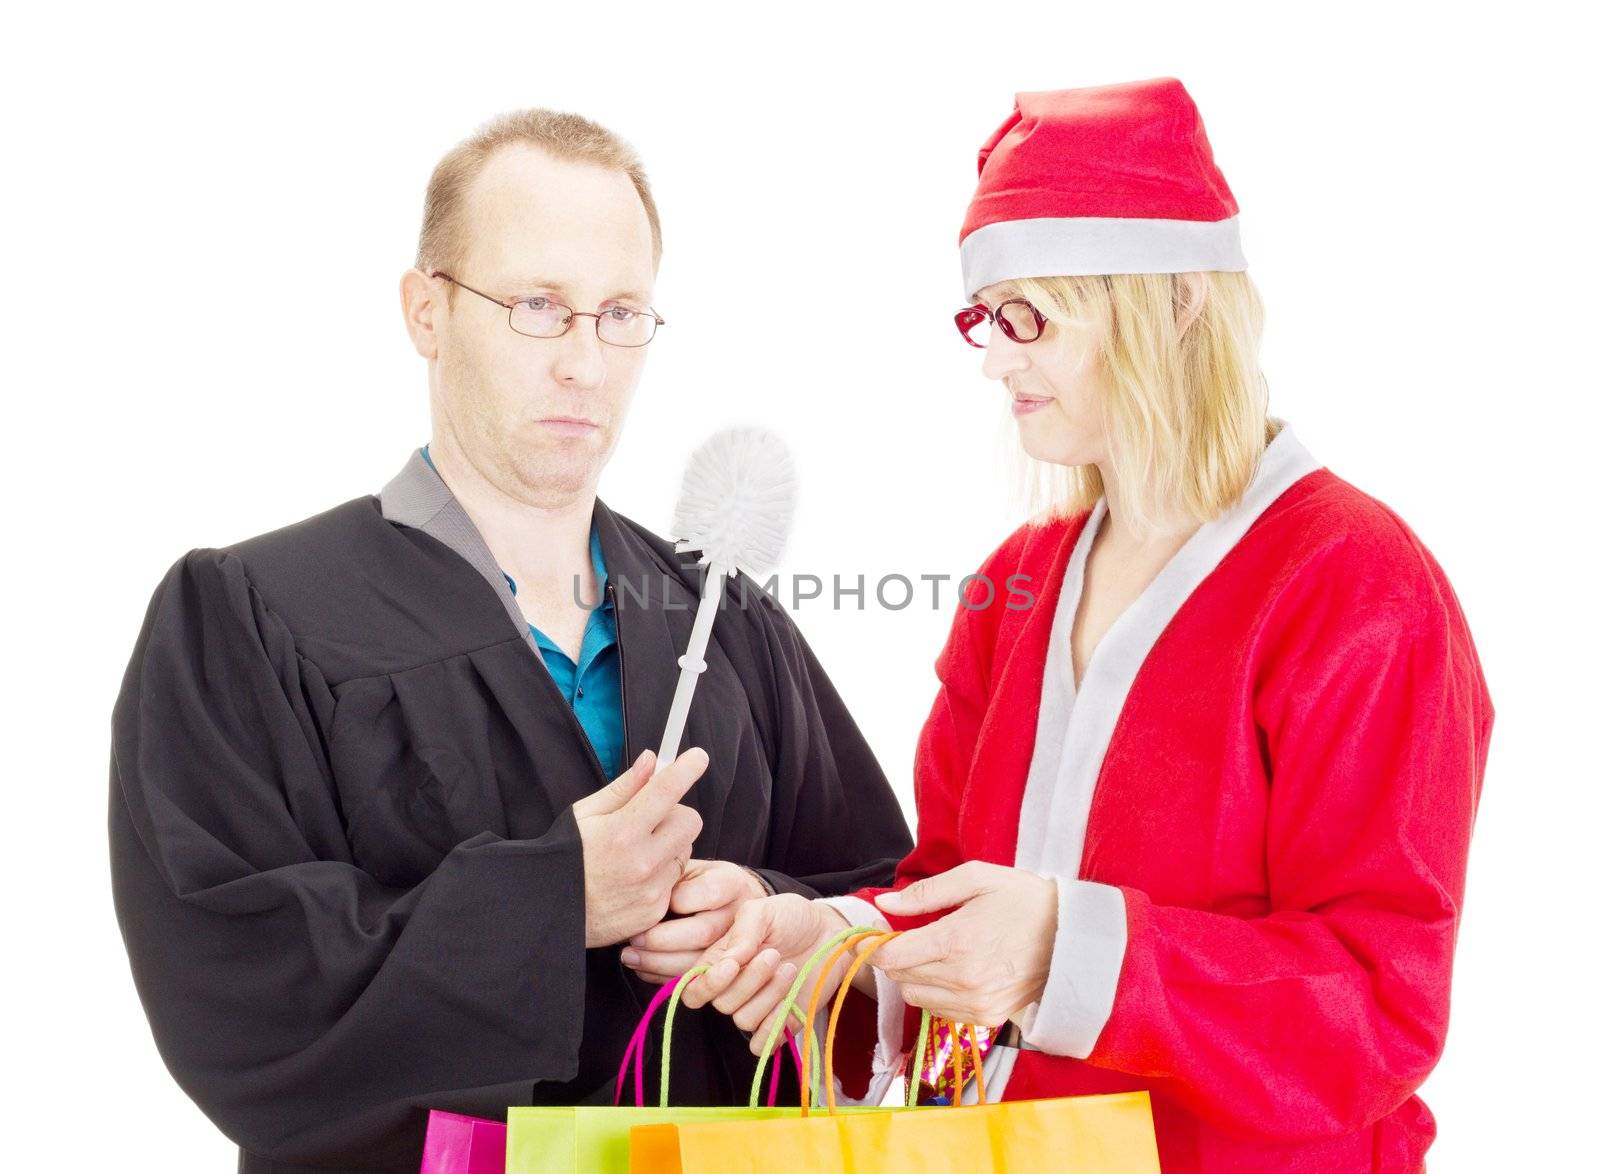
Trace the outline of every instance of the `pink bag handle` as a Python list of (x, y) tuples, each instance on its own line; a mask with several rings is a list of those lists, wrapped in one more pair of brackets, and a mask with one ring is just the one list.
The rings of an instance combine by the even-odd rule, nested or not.
[[(644, 1084), (643, 1063), (649, 1026), (657, 1012), (673, 995), (680, 983), (704, 971), (708, 967), (699, 967), (669, 981), (657, 991), (648, 1005), (625, 1050), (617, 1076), (613, 1105), (620, 1105), (630, 1060), (634, 1070), (634, 1107), (644, 1107)], [(779, 1065), (774, 1065), (768, 1089), (767, 1107), (775, 1107), (777, 1098), (779, 1075)], [(791, 1031), (786, 1027), (785, 1036), (797, 1073), (800, 1071), (800, 1056), (796, 1041)], [(662, 1096), (664, 1101), (670, 1066), (670, 1051), (664, 1040), (662, 1080)]]

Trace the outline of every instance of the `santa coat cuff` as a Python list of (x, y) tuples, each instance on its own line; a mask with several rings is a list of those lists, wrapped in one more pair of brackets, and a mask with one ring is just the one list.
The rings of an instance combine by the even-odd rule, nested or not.
[(1127, 916), (1124, 898), (1120, 888), (1091, 881), (1057, 877), (1057, 923), (1049, 971), (1041, 998), (1015, 1016), (1025, 1043), (1042, 1052), (1081, 1059), (1088, 1058), (1112, 1012), (1128, 939)]

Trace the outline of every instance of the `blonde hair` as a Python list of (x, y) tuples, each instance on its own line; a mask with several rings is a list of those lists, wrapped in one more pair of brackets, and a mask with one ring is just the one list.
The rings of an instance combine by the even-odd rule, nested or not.
[[(610, 130), (576, 114), (536, 108), (503, 113), (483, 125), (475, 133), (450, 150), (433, 169), (427, 188), (415, 265), (421, 272), (450, 271), (459, 264), (467, 246), (462, 211), (467, 191), (490, 157), (502, 147), (519, 144), (537, 147), (562, 160), (587, 163), (623, 171), (634, 185), (646, 212), (651, 231), (654, 263), (659, 264), (662, 250), (659, 217), (644, 168), (633, 148)], [(447, 297), (453, 301), (456, 286), (450, 285)]]
[[(1100, 352), (1105, 393), (1102, 409), (1111, 465), (1126, 496), (1124, 522), (1138, 534), (1159, 520), (1205, 522), (1239, 501), (1254, 475), (1261, 453), (1278, 426), (1267, 419), (1267, 384), (1258, 362), (1264, 305), (1245, 272), (1198, 273), (1201, 303), (1197, 317), (1179, 337), (1188, 285), (1172, 273), (1014, 279), (1009, 282), (1049, 320), (1093, 321), (1104, 327)], [(1023, 456), (1020, 490), (1029, 511), (1039, 524), (1090, 508), (1105, 490), (1096, 465), (1061, 466)]]

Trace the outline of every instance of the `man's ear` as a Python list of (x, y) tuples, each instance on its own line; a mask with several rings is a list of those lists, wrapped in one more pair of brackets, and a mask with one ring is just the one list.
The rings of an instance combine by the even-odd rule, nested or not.
[(1177, 334), (1181, 338), (1198, 317), (1204, 305), (1210, 286), (1205, 272), (1186, 272), (1175, 275), (1174, 288)]
[(403, 274), (400, 283), (400, 293), (405, 325), (414, 347), (422, 358), (432, 360), (438, 357), (438, 338), (435, 327), (445, 307), (438, 295), (438, 285), (414, 266)]

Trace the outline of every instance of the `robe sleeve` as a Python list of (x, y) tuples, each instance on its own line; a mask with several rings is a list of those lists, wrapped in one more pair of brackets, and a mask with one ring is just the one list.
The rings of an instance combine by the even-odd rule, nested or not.
[(820, 663), (789, 615), (762, 594), (759, 603), (771, 664), (770, 679), (773, 690), (773, 794), (767, 862), (756, 870), (777, 893), (797, 893), (808, 898), (851, 891), (862, 886), (887, 883), (911, 846), (911, 836), (900, 804), (864, 736)]
[(238, 1145), (271, 1160), (333, 1166), (415, 1161), (429, 1104), (487, 1113), (526, 1096), (534, 1081), (574, 1076), (583, 1021), (584, 903), (581, 843), (570, 808), (538, 839), (509, 841), (484, 832), (456, 846), (427, 878), (409, 889), (381, 884), (355, 863), (343, 832), (337, 793), (321, 733), (332, 719), (334, 695), (280, 618), (265, 606), (236, 554), (195, 550), (172, 567), (152, 599), (114, 710), (109, 817), (113, 893), (133, 975), (162, 1058), (187, 1095)]
[[(1256, 720), (1270, 775), (1266, 857), (1271, 913), (1250, 918), (1159, 904), (1139, 889), (1069, 881), (1122, 897), (1127, 938), (1109, 1017), (1097, 1034), (1061, 1012), (1077, 998), (1054, 968), (1028, 1041), (1044, 1049), (1078, 1056), (1097, 1066), (1159, 1079), (1175, 1096), (1217, 1127), (1276, 1142), (1349, 1134), (1392, 1112), (1416, 1090), (1441, 1055), (1448, 1013), (1451, 965), (1464, 889), (1466, 861), (1493, 713), (1466, 627), (1450, 599), (1406, 597), (1352, 605), (1333, 600), (1301, 624), (1312, 632), (1264, 669), (1255, 700)], [(1059, 925), (1056, 956), (1100, 949), (1067, 919)], [(1091, 1050), (1067, 1043), (1087, 1038)]]

